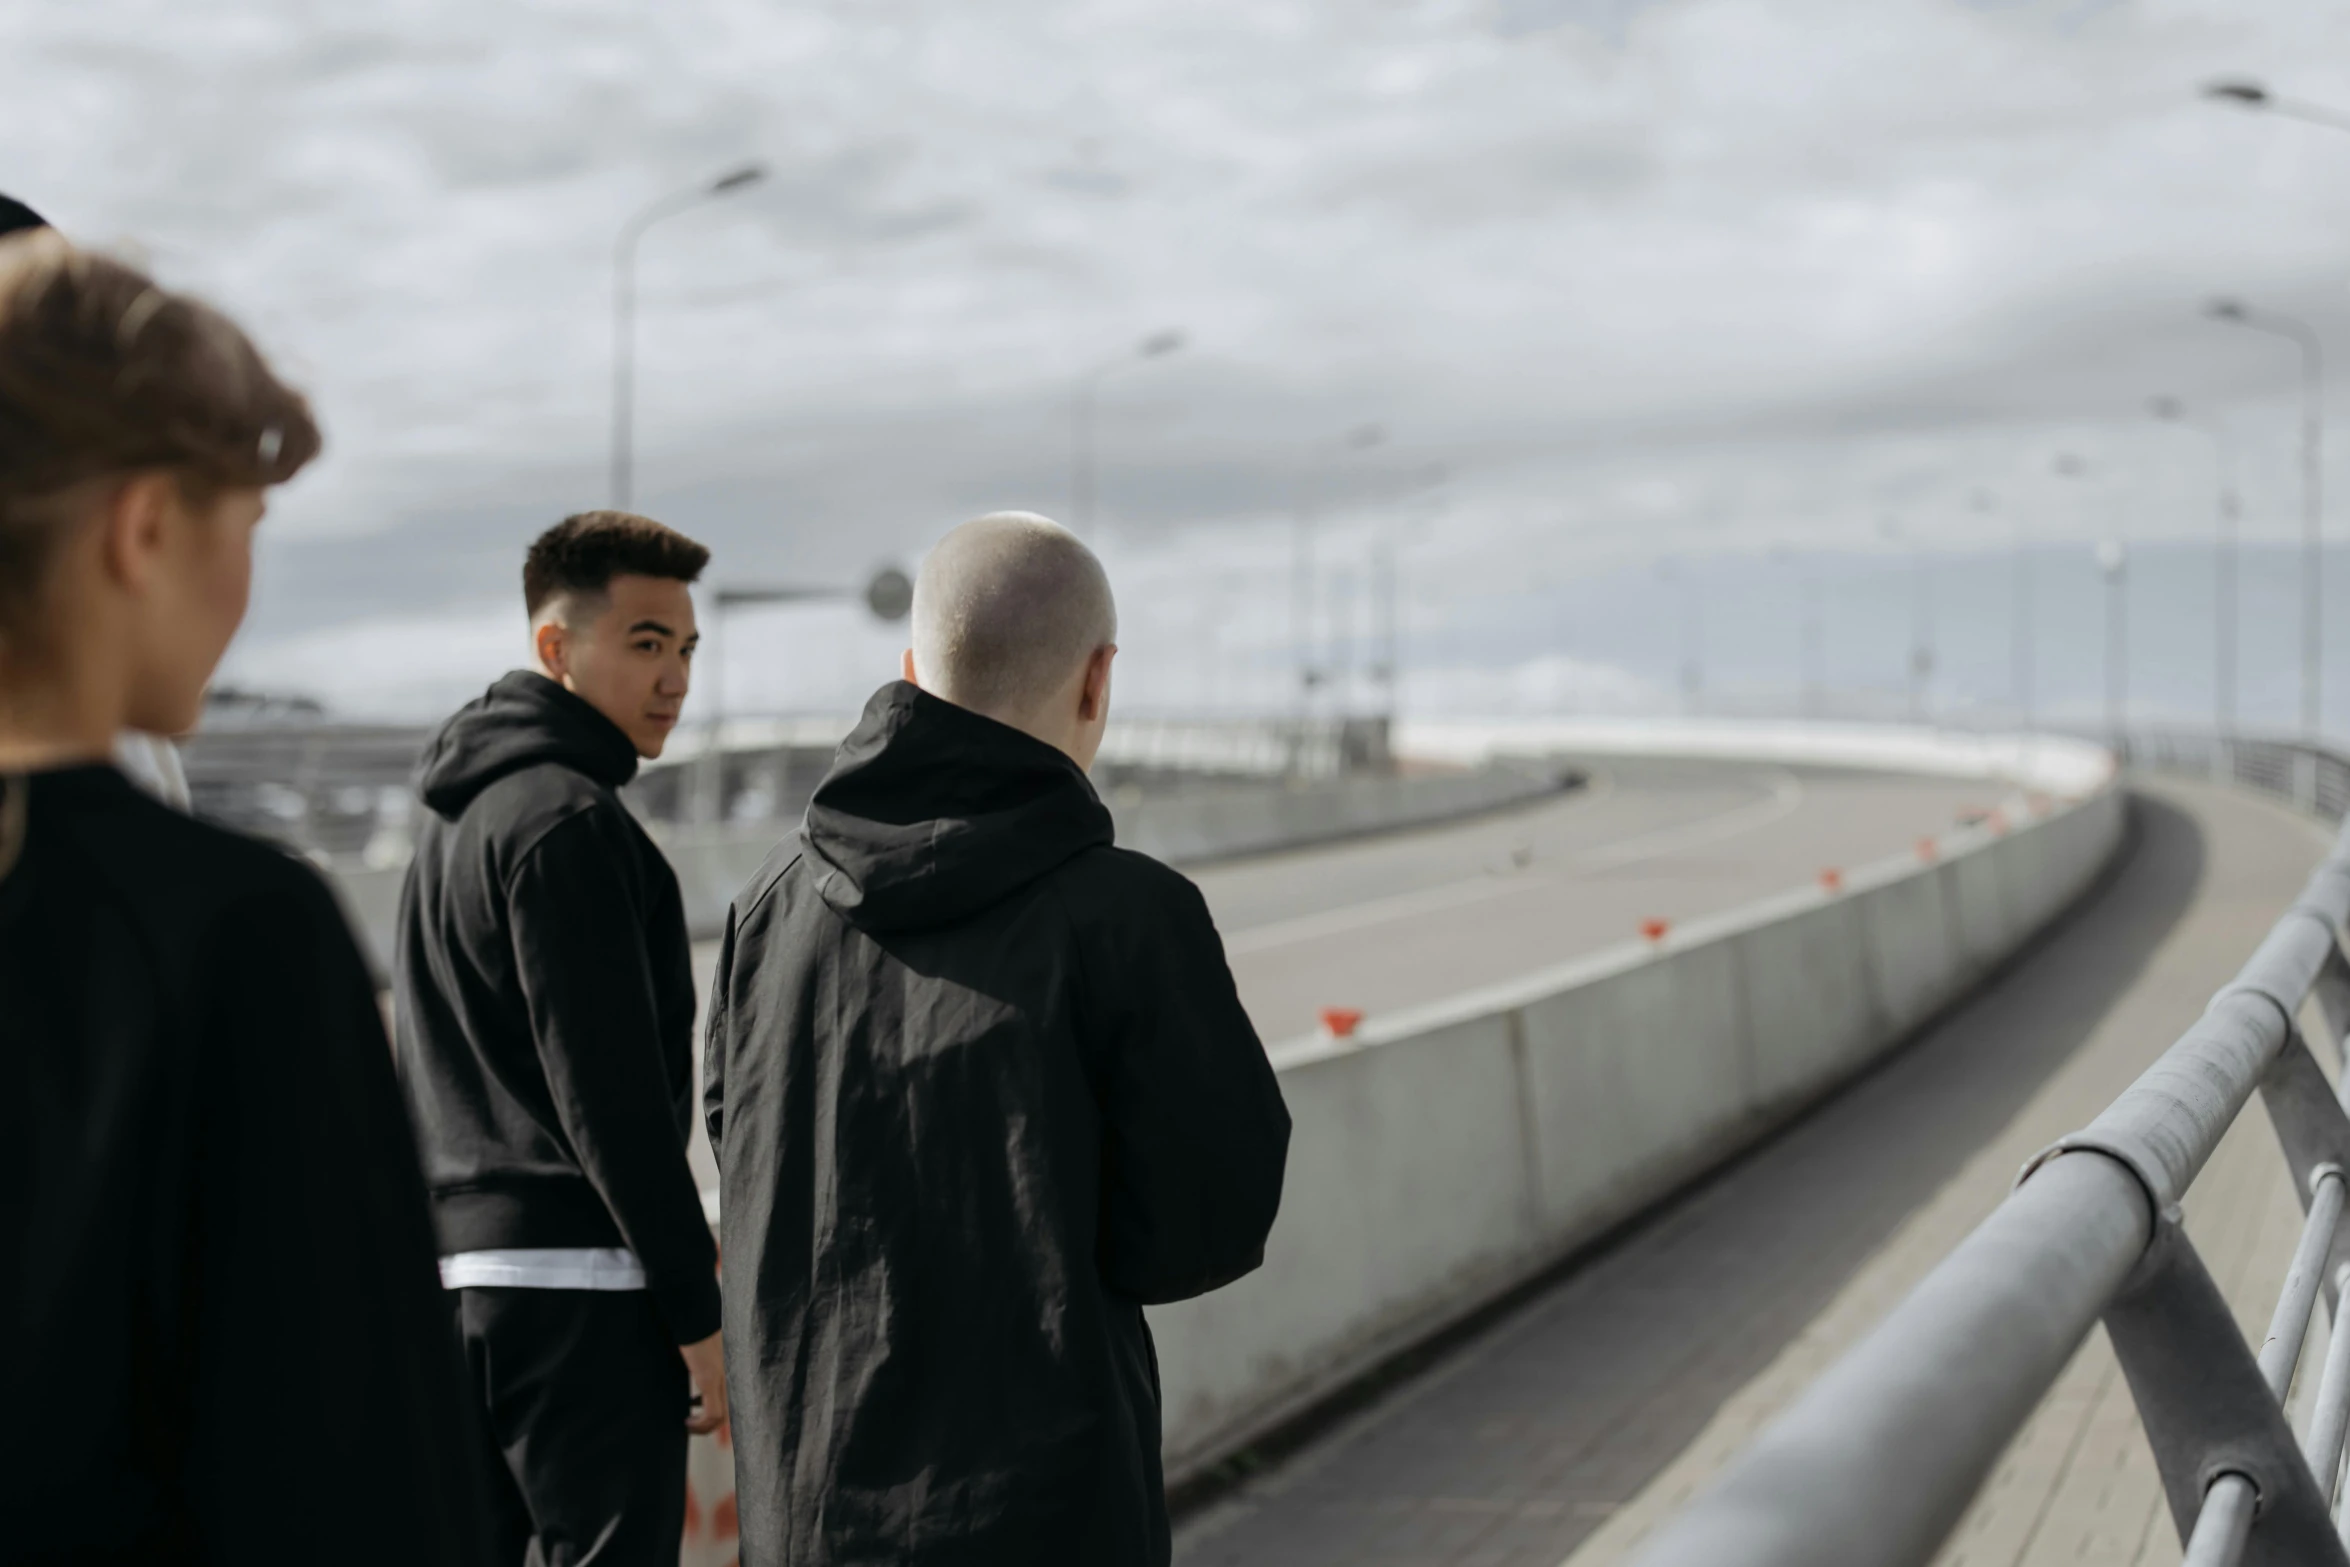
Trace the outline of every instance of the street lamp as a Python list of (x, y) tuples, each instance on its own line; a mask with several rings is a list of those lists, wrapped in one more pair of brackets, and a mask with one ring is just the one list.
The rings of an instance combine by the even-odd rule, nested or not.
[(647, 230), (662, 219), (762, 181), (767, 175), (765, 165), (751, 162), (712, 180), (672, 194), (645, 207), (621, 228), (615, 245), (615, 281), (613, 422), (610, 485), (614, 509), (627, 510), (631, 502), (633, 452), (635, 327), (635, 278), (637, 245)]
[[(1315, 462), (1303, 479), (1293, 518), (1293, 552), (1291, 622), (1291, 643), (1298, 665), (1300, 720), (1310, 716), (1313, 693), (1331, 676), (1316, 661), (1313, 643), (1313, 614), (1315, 593), (1313, 537), (1317, 504), (1319, 465)], [(1365, 423), (1346, 430), (1338, 442), (1341, 454), (1357, 453), (1378, 447), (1386, 442), (1386, 431), (1378, 423)]]
[(2303, 497), (2302, 722), (2305, 737), (2314, 743), (2320, 727), (2323, 637), (2322, 620), (2322, 517), (2323, 359), (2321, 342), (2313, 327), (2296, 318), (2252, 307), (2229, 297), (2209, 302), (2205, 313), (2213, 320), (2292, 341), (2300, 349), (2303, 373), (2302, 480)]
[(2233, 733), (2238, 639), (2235, 534), (2240, 505), (2233, 484), (2233, 457), (2226, 427), (2215, 418), (2199, 417), (2177, 397), (2157, 396), (2149, 404), (2155, 418), (2204, 434), (2213, 444), (2216, 480), (2214, 639), (2214, 731), (2224, 737)]
[(1907, 663), (1908, 712), (1911, 723), (1924, 723), (1927, 718), (1929, 686), (1935, 669), (1933, 577), (1931, 559), (1922, 543), (1909, 539), (1899, 519), (1888, 517), (1880, 525), (1885, 538), (1897, 545), (1908, 542), (1912, 558), (1913, 588), (1911, 643)]
[[(1380, 693), (1382, 714), (1391, 725), (1398, 714), (1402, 656), (1400, 607), (1398, 600), (1398, 526), (1390, 513), (1375, 539), (1373, 571), (1377, 623), (1374, 630), (1374, 661), (1370, 674)], [(1386, 498), (1390, 505), (1416, 492), (1440, 486), (1454, 476), (1451, 466), (1440, 462), (1426, 465)]]
[(879, 569), (862, 587), (796, 584), (726, 585), (713, 590), (711, 624), (705, 641), (702, 662), (708, 676), (709, 745), (696, 774), (692, 818), (708, 826), (720, 823), (724, 817), (725, 691), (722, 659), (727, 650), (726, 624), (730, 611), (755, 607), (814, 602), (861, 601), (875, 620), (890, 624), (904, 619), (911, 609), (913, 586), (908, 574), (892, 565)]
[(2323, 106), (2278, 97), (2258, 82), (2246, 79), (2216, 81), (2206, 85), (2202, 93), (2207, 99), (2246, 109), (2262, 111), (2342, 130), (2350, 130), (2350, 114)]
[(1679, 683), (1685, 716), (1696, 716), (1702, 711), (1704, 679), (1703, 608), (1694, 574), (1686, 569), (1678, 556), (1666, 556), (1656, 564), (1657, 575), (1663, 580), (1681, 586)]
[(2124, 748), (2127, 695), (2127, 556), (2125, 543), (2109, 537), (2096, 547), (2096, 561), (2107, 586), (2106, 605), (2106, 644), (2107, 728), (2114, 749), (2119, 755)]
[(1072, 405), (1071, 531), (1090, 540), (1093, 533), (1097, 485), (1095, 425), (1100, 384), (1115, 371), (1174, 353), (1186, 345), (1186, 334), (1180, 329), (1165, 329), (1143, 339), (1132, 349), (1113, 356), (1079, 376)]

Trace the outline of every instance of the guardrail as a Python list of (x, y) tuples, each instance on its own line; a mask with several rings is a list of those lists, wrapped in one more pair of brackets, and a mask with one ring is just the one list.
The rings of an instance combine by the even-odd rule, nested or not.
[(2350, 759), (2326, 749), (2295, 741), (2244, 738), (2183, 731), (2153, 731), (2130, 735), (2118, 749), (2130, 765), (2194, 774), (2277, 797), (2327, 821), (2340, 822), (2350, 810)]
[[(1880, 1324), (1776, 1421), (1714, 1486), (1663, 1528), (1634, 1559), (1643, 1567), (1885, 1567), (1929, 1561), (2090, 1329), (2102, 1319), (2138, 1406), (2190, 1567), (2277, 1563), (2350, 1564), (2340, 1481), (2350, 1386), (2350, 1237), (2341, 1223), (2350, 1162), (2350, 1115), (2320, 1069), (2297, 1020), (2310, 1001), (2339, 1064), (2350, 1025), (2350, 969), (2339, 938), (2350, 912), (2350, 829), (2294, 904), (2198, 1022), (2092, 1124), (2033, 1159), (2012, 1195)], [(2250, 1346), (2179, 1222), (2181, 1198), (2257, 1089), (2294, 1175), (2307, 1221), (2265, 1338)], [(2339, 818), (2350, 799), (2350, 763), (2308, 746), (2162, 734), (2131, 739), (2131, 760), (2223, 777)], [(2307, 1429), (2296, 1437), (2281, 1409), (2322, 1291), (2333, 1321)]]
[[(1910, 1037), (2076, 901), (2109, 862), (2126, 814), (2103, 750), (2052, 740), (2043, 760), (2096, 787), (2069, 804), (2020, 788), (1981, 821), (1818, 883), (1409, 1012), (1368, 1019), (1350, 1036), (1277, 1042), (1272, 1052), (1294, 1123), (1284, 1201), (1260, 1270), (1221, 1292), (1149, 1312), (1162, 1382), (1165, 1472), (1179, 1485), (1544, 1270), (1768, 1133)], [(1485, 725), (1473, 755), (1540, 753), (1553, 735)]]

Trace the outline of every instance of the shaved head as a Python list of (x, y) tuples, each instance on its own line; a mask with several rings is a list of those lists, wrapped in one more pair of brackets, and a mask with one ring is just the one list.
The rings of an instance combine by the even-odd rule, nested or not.
[(912, 607), (912, 654), (923, 686), (949, 702), (1013, 723), (1053, 697), (1083, 669), (1096, 650), (1115, 643), (1117, 614), (1106, 574), (1094, 554), (1071, 533), (1041, 515), (1000, 511), (953, 529), (926, 557), (917, 576)]

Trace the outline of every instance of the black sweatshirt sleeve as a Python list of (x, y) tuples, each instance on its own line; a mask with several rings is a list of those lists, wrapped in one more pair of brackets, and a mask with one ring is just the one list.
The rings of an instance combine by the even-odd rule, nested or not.
[(1100, 1264), (1108, 1285), (1145, 1303), (1171, 1302), (1211, 1291), (1257, 1268), (1280, 1201), (1290, 1122), (1273, 1069), (1239, 999), (1210, 915), (1196, 888), (1176, 873), (1152, 866), (1164, 883), (1129, 902), (1103, 928), (1110, 949), (1089, 966), (1088, 990), (1109, 1017), (1100, 1071), (1105, 1129)]
[(251, 897), (205, 957), (206, 1010), (193, 1075), (188, 1232), (180, 1264), (188, 1283), (182, 1335), (189, 1367), (186, 1500), (198, 1522), (204, 1560), (262, 1563), (312, 1561), (326, 1543), (336, 1560), (387, 1567), (488, 1564), (491, 1549), (459, 1354), (439, 1278), (425, 1196), (370, 977), (330, 895), (313, 874), (289, 862)]
[(623, 877), (626, 849), (606, 835), (612, 830), (592, 810), (569, 818), (539, 839), (509, 876), (507, 903), (514, 955), (538, 1053), (557, 1113), (574, 1154), (642, 1266), (670, 1333), (681, 1344), (696, 1342), (719, 1329), (715, 1254), (662, 1067), (654, 984), (637, 911), (637, 894)]

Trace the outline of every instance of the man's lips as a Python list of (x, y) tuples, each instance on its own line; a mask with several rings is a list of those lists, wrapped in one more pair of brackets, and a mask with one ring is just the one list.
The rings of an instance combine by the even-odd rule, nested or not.
[(650, 712), (645, 715), (647, 723), (664, 728), (674, 726), (679, 720), (679, 714), (673, 713)]

